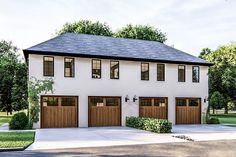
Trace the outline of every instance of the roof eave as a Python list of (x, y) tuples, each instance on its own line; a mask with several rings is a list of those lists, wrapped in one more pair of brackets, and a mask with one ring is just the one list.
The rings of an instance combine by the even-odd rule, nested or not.
[(81, 57), (84, 58), (92, 58), (109, 59), (125, 60), (130, 61), (138, 61), (155, 62), (167, 63), (176, 64), (181, 64), (194, 65), (198, 65), (211, 66), (215, 64), (209, 62), (207, 63), (196, 62), (180, 61), (162, 60), (154, 59), (150, 59), (136, 58), (126, 57), (122, 57), (116, 56), (118, 57), (113, 56), (95, 55), (86, 54), (70, 53), (58, 52), (40, 51), (29, 50), (25, 49), (24, 51), (23, 49), (24, 56), (26, 61), (28, 59), (28, 55), (30, 54), (47, 55), (65, 56)]

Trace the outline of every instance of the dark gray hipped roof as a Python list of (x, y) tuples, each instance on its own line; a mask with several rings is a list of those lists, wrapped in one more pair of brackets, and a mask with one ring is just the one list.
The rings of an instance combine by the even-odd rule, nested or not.
[(126, 60), (153, 61), (159, 62), (174, 63), (194, 64), (203, 65), (212, 65), (212, 64), (204, 60), (191, 55), (176, 49), (168, 46), (162, 43), (153, 41), (141, 40), (122, 38), (118, 38), (103, 36), (69, 33), (64, 34), (56, 37), (42, 43), (36, 45), (27, 49), (23, 50), (25, 57), (27, 58), (29, 53), (30, 54), (57, 55), (70, 56), (90, 57), (97, 58), (123, 59)]

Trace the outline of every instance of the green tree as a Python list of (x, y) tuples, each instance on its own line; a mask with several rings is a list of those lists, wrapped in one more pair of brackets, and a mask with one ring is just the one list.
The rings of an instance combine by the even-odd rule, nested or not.
[[(230, 102), (230, 101), (235, 102), (236, 100), (236, 43), (233, 43), (233, 44), (222, 46), (215, 50), (202, 56), (202, 58), (210, 62), (214, 63), (214, 65), (209, 68), (209, 74), (208, 72), (209, 80), (209, 95), (211, 96), (215, 91), (219, 91), (223, 95), (226, 100), (226, 102)], [(227, 103), (225, 103), (225, 112), (227, 115), (228, 111), (228, 108)]]
[(19, 55), (17, 55), (17, 47), (12, 45), (12, 44), (13, 43), (2, 40), (3, 41), (0, 41), (0, 90), (0, 110), (6, 111), (6, 112), (11, 114), (14, 109), (19, 110), (21, 106), (24, 110), (27, 106), (27, 104), (23, 105), (23, 102), (27, 100), (25, 96), (27, 92), (27, 81), (27, 71), (26, 64), (21, 62), (20, 58), (19, 60)]
[(86, 34), (99, 35), (108, 36), (112, 36), (112, 31), (108, 25), (106, 23), (94, 22), (87, 20), (80, 20), (80, 21), (72, 23), (67, 23), (63, 25), (62, 29), (61, 29), (55, 33), (59, 35), (60, 35), (64, 33), (81, 33)]
[(27, 82), (27, 67), (25, 63), (18, 63), (15, 68), (15, 74), (13, 82), (12, 95), (12, 107), (14, 111), (19, 111), (23, 109), (27, 109), (28, 108), (28, 104), (27, 97), (28, 99)]
[(8, 112), (12, 113), (12, 107), (11, 102), (12, 104), (12, 91), (14, 75), (13, 75), (16, 64), (16, 62), (15, 61), (5, 57), (1, 57), (0, 62), (0, 89), (1, 99), (0, 106), (1, 110), (6, 111), (8, 115)]
[(221, 94), (217, 91), (215, 91), (212, 95), (210, 99), (210, 106), (212, 107), (213, 111), (214, 115), (215, 114), (215, 110), (218, 109), (220, 109), (224, 107), (225, 105), (225, 100), (222, 94)]
[(207, 48), (203, 48), (201, 52), (200, 53), (199, 58), (202, 58), (203, 59), (205, 55), (209, 54), (210, 52), (211, 54), (211, 49)]
[(136, 25), (134, 26), (130, 24), (124, 27), (116, 32), (114, 36), (117, 37), (126, 38), (139, 39), (146, 40), (157, 41), (163, 43), (167, 40), (166, 34), (164, 33), (160, 30), (151, 26), (147, 25)]

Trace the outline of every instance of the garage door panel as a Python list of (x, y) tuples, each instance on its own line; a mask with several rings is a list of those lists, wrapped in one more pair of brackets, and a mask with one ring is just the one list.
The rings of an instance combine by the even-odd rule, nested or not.
[[(77, 105), (78, 99), (78, 97), (72, 96), (42, 96), (41, 113), (41, 128), (58, 128), (73, 127), (77, 127), (78, 125), (78, 113), (77, 109), (78, 103)], [(70, 98), (74, 99), (74, 101), (70, 107), (70, 104), (72, 102), (63, 102), (62, 99), (65, 98)], [(55, 100), (57, 100), (56, 104), (52, 102)]]
[(121, 106), (120, 101), (121, 97), (89, 97), (89, 108), (88, 106), (89, 113), (88, 117), (89, 121), (89, 125), (90, 127), (101, 126), (120, 126), (121, 124), (121, 120), (120, 116), (121, 112)]
[[(200, 124), (201, 122), (201, 117), (200, 112), (201, 114), (201, 99), (199, 98), (176, 98), (176, 124)], [(196, 101), (193, 103), (191, 102)]]
[[(159, 97), (140, 97), (139, 100), (139, 116), (142, 117), (156, 118), (161, 119), (166, 119), (168, 118), (167, 111), (168, 106), (167, 103), (167, 98)], [(157, 104), (155, 100), (159, 100), (158, 101), (159, 104)]]

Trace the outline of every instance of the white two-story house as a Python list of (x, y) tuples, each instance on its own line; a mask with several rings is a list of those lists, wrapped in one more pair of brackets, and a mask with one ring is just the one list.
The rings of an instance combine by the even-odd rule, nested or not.
[(208, 62), (176, 49), (159, 42), (91, 35), (67, 33), (44, 42), (24, 50), (23, 51), (28, 64), (29, 78), (34, 77), (41, 80), (51, 77), (54, 81), (54, 93), (51, 94), (41, 95), (40, 108), (40, 121), (35, 126), (39, 128), (78, 127), (109, 126), (125, 126), (125, 120), (127, 116), (155, 117), (156, 118), (167, 119), (174, 124), (198, 124), (202, 122), (201, 118), (208, 105), (208, 67), (212, 64)]

